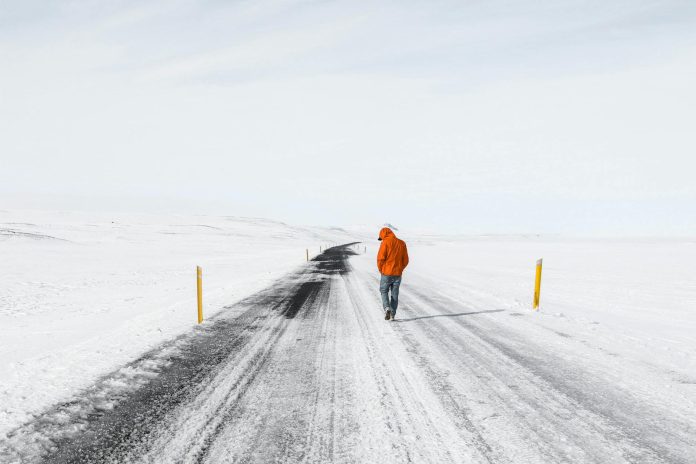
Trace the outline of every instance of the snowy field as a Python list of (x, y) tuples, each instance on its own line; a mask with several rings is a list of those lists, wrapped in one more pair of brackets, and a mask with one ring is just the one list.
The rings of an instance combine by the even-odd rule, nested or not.
[(101, 375), (127, 362), (148, 349), (191, 328), (196, 322), (195, 266), (203, 267), (205, 317), (211, 316), (222, 308), (262, 288), (306, 261), (305, 250), (310, 248), (310, 258), (332, 242), (347, 242), (347, 234), (339, 230), (295, 227), (274, 221), (250, 218), (191, 216), (163, 216), (17, 211), (0, 211), (0, 407), (0, 436), (35, 413), (93, 382)]
[[(406, 281), (406, 290), (410, 279), (427, 280), (435, 288), (473, 308), (486, 309), (506, 309), (524, 314), (524, 323), (566, 334), (601, 351), (620, 354), (622, 358), (654, 371), (662, 378), (661, 388), (675, 388), (685, 393), (687, 402), (693, 407), (696, 396), (696, 239), (576, 239), (531, 237), (431, 238), (418, 237), (410, 246), (412, 262)], [(543, 271), (540, 312), (531, 312), (536, 261), (543, 257)], [(628, 364), (626, 376), (632, 376)]]
[[(398, 322), (390, 326), (381, 317), (376, 288), (375, 237), (336, 229), (300, 228), (266, 220), (215, 217), (86, 215), (0, 212), (0, 245), (3, 277), (0, 290), (0, 438), (51, 405), (63, 401), (144, 352), (194, 327), (195, 315), (194, 267), (203, 266), (207, 316), (273, 283), (287, 299), (300, 298), (291, 319), (274, 314), (273, 290), (229, 310), (231, 320), (254, 327), (241, 351), (230, 353), (230, 362), (212, 382), (220, 388), (191, 403), (205, 405), (216, 420), (227, 390), (246, 381), (246, 393), (238, 398), (241, 405), (205, 454), (210, 461), (227, 456), (253, 457), (304, 456), (311, 462), (356, 462), (378, 455), (381, 462), (465, 462), (560, 462), (693, 462), (696, 457), (696, 239), (582, 239), (531, 237), (457, 237), (400, 235), (409, 245), (411, 263), (404, 276)], [(320, 244), (366, 241), (367, 253), (349, 256), (350, 271), (315, 279), (322, 262), (305, 264), (304, 249), (318, 253)], [(531, 311), (535, 261), (544, 258), (540, 312)], [(175, 412), (168, 420), (189, 423), (198, 407)], [(182, 456), (199, 454), (184, 441), (173, 443)], [(278, 436), (292, 437), (292, 447), (280, 449)], [(157, 446), (167, 449), (171, 437), (165, 434)], [(194, 437), (201, 431), (192, 427), (182, 431)], [(384, 437), (396, 425), (402, 434)], [(311, 298), (301, 292), (317, 285)]]

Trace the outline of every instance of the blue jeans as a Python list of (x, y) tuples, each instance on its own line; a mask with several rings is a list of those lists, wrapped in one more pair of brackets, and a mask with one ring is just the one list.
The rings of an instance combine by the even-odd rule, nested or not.
[[(391, 309), (392, 313), (396, 314), (398, 303), (398, 298), (399, 288), (401, 281), (401, 276), (390, 276), (382, 274), (380, 281), (380, 291), (384, 310)], [(391, 290), (391, 300), (389, 297), (389, 293)]]

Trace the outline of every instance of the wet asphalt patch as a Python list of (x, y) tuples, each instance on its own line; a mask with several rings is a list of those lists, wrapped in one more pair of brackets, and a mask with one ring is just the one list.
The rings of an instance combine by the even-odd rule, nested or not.
[(328, 278), (335, 274), (342, 275), (349, 271), (349, 266), (347, 262), (348, 257), (357, 254), (351, 249), (352, 243), (342, 246), (329, 248), (322, 253), (311, 260), (314, 267), (309, 271), (317, 277), (301, 283), (297, 289), (289, 296), (282, 311), (286, 318), (291, 319), (296, 317), (300, 310), (310, 302), (316, 299), (323, 289), (330, 285)]

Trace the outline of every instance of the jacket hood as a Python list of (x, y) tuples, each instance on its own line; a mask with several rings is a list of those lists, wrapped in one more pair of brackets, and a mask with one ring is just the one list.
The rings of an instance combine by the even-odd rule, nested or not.
[(387, 227), (385, 227), (380, 230), (378, 240), (380, 240), (380, 241), (387, 237), (391, 236), (395, 236), (391, 229)]

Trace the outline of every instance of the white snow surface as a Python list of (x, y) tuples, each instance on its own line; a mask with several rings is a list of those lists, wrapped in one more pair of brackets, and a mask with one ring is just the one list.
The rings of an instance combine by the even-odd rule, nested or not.
[[(583, 239), (556, 237), (421, 237), (409, 241), (409, 252), (412, 264), (408, 269), (405, 285), (413, 278), (426, 280), (438, 290), (476, 310), (501, 309), (518, 312), (525, 315), (517, 330), (526, 330), (526, 324), (571, 335), (591, 345), (647, 366), (664, 376), (664, 385), (685, 387), (693, 395), (696, 383), (696, 239), (680, 238)], [(531, 311), (536, 260), (543, 257), (540, 311)]]
[(149, 349), (190, 329), (197, 322), (196, 265), (203, 268), (204, 317), (211, 316), (221, 309), (264, 287), (306, 261), (306, 250), (313, 256), (319, 253), (319, 247), (348, 241), (349, 235), (341, 229), (294, 227), (281, 222), (257, 218), (24, 211), (0, 211), (0, 382), (0, 437), (45, 408), (92, 384), (100, 376), (124, 364)]
[[(251, 408), (278, 399), (264, 388), (276, 388), (292, 374), (321, 377), (343, 395), (329, 401), (320, 387), (316, 392), (317, 404), (349, 404), (356, 415), (325, 409), (317, 410), (317, 424), (344, 424), (347, 430), (361, 430), (357, 436), (347, 435), (353, 457), (391, 462), (410, 456), (425, 462), (483, 462), (488, 458), (501, 463), (514, 454), (518, 462), (537, 462), (540, 455), (576, 462), (623, 462), (642, 457), (651, 462), (663, 462), (658, 454), (641, 454), (640, 441), (619, 449), (599, 440), (608, 434), (631, 431), (654, 445), (652, 431), (671, 423), (687, 425), (674, 432), (673, 443), (683, 443), (671, 456), (696, 458), (691, 432), (696, 424), (696, 239), (576, 239), (557, 237), (452, 237), (397, 234), (408, 243), (411, 262), (403, 277), (399, 323), (391, 327), (381, 318), (374, 258), (379, 245), (374, 236), (339, 229), (299, 228), (268, 220), (217, 217), (133, 216), (0, 212), (0, 246), (4, 276), (0, 285), (0, 437), (52, 404), (65, 399), (154, 346), (190, 329), (195, 323), (195, 264), (204, 268), (206, 314), (212, 314), (305, 264), (305, 247), (318, 253), (320, 244), (365, 241), (367, 251), (349, 259), (354, 272), (331, 290), (324, 313), (307, 330), (298, 319), (290, 322), (263, 381), (249, 395), (248, 419), (224, 431), (242, 441), (219, 440), (209, 453), (220, 458), (243, 448), (248, 423), (268, 412)], [(540, 311), (531, 310), (536, 259), (544, 258)], [(655, 413), (651, 424), (631, 423), (640, 411), (622, 411), (622, 405), (637, 404)], [(309, 356), (316, 356), (321, 373), (283, 372), (282, 366), (300, 367)], [(248, 349), (271, 349), (261, 336)], [(315, 445), (323, 443), (329, 432), (316, 429)], [(291, 390), (286, 397), (306, 398), (306, 392)], [(395, 423), (402, 434), (385, 438)], [(305, 338), (310, 349), (293, 351)], [(237, 378), (232, 374), (219, 377), (223, 384)], [(562, 380), (576, 370), (579, 378)]]

